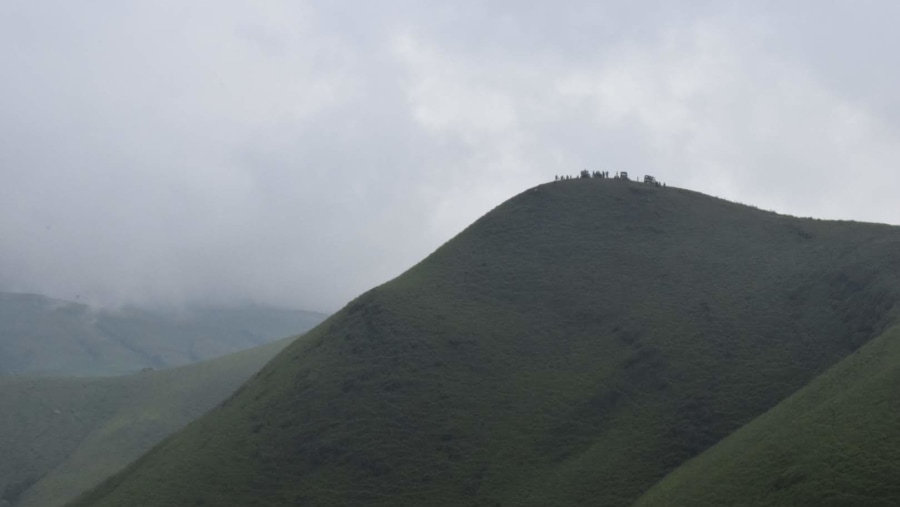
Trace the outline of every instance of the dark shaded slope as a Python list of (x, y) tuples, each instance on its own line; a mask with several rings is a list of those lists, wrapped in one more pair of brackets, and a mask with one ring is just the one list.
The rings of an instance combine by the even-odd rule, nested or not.
[(119, 470), (166, 437), (221, 402), (291, 341), (287, 339), (219, 358), (173, 369), (141, 373), (128, 376), (97, 378), (54, 378), (34, 377), (0, 378), (0, 478), (0, 505), (47, 507), (62, 505)]
[(895, 326), (827, 371), (801, 390), (695, 459), (679, 468), (650, 490), (636, 505), (641, 507), (660, 506), (794, 506), (799, 505), (888, 507), (900, 505), (900, 431), (900, 332), (900, 327)]
[(189, 427), (77, 505), (577, 505), (627, 505), (668, 472), (772, 406), (878, 333), (895, 317), (898, 229), (885, 226), (814, 221), (783, 217), (690, 192), (608, 180), (574, 180), (539, 186), (501, 205), (401, 277), (365, 294), (285, 351), (223, 407)]

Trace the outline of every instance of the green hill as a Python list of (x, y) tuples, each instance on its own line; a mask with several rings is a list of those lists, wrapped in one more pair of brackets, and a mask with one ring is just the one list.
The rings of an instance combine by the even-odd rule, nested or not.
[(289, 343), (291, 339), (283, 339), (260, 347), (183, 367), (117, 377), (85, 378), (14, 377), (0, 378), (0, 450), (0, 504), (21, 507), (45, 507), (60, 506), (122, 468), (168, 435), (179, 429), (223, 400)]
[(286, 310), (255, 306), (243, 306), (227, 308), (193, 308), (169, 312), (127, 308), (115, 311), (29, 294), (0, 293), (0, 374), (89, 375), (109, 375), (135, 372), (145, 368), (163, 368), (182, 365), (250, 348), (310, 329), (326, 317), (314, 312)]
[(343, 505), (481, 505), (485, 506), (630, 505), (667, 474), (776, 405), (895, 323), (900, 295), (900, 227), (786, 217), (683, 190), (610, 180), (589, 179), (557, 182), (531, 189), (498, 207), (402, 276), (366, 293), (286, 349), (222, 406), (196, 421), (75, 504), (81, 506), (240, 505), (244, 506)]
[(900, 327), (895, 326), (832, 368), (776, 407), (736, 432), (699, 457), (676, 470), (642, 497), (636, 506), (788, 506), (805, 505), (828, 506), (894, 506), (900, 503), (900, 431), (900, 333)]

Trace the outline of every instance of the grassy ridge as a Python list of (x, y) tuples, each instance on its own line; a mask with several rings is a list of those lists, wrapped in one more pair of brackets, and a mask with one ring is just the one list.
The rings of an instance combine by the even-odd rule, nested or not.
[(219, 403), (290, 342), (289, 338), (257, 348), (175, 369), (147, 372), (121, 377), (91, 378), (0, 378), (0, 450), (0, 501), (18, 507), (49, 507), (62, 505), (122, 468), (164, 438)]
[(629, 505), (662, 477), (782, 400), (896, 321), (899, 229), (885, 226), (788, 218), (682, 190), (606, 180), (575, 180), (542, 185), (504, 203), (396, 280), (368, 292), (284, 351), (227, 403), (166, 442), (75, 505), (500, 505)]

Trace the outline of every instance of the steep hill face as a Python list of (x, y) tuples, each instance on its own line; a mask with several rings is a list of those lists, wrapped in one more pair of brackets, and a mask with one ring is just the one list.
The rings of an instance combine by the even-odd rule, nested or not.
[(252, 306), (225, 308), (192, 308), (177, 312), (157, 312), (131, 308), (114, 311), (37, 295), (0, 292), (0, 374), (85, 375), (110, 375), (136, 372), (144, 368), (166, 368), (203, 360), (254, 347), (308, 330), (326, 317), (319, 313)]
[(76, 505), (153, 505), (629, 505), (666, 474), (775, 405), (895, 322), (900, 285), (900, 228), (784, 217), (682, 190), (609, 180), (588, 179), (550, 183), (530, 190), (501, 205), (402, 276), (364, 294), (288, 348), (222, 406), (172, 438)]

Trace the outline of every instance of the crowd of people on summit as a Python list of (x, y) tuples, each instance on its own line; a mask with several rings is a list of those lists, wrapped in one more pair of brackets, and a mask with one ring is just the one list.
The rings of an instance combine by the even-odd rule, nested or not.
[[(562, 175), (555, 176), (555, 181), (559, 181), (575, 179), (586, 179), (590, 178), (609, 179), (622, 180), (631, 181), (627, 172), (623, 171), (614, 173), (616, 174), (611, 177), (609, 171), (596, 171), (590, 172), (586, 169), (581, 171), (578, 176)], [(646, 174), (643, 179), (643, 183), (659, 187), (663, 187), (666, 185), (660, 182), (654, 177)]]

